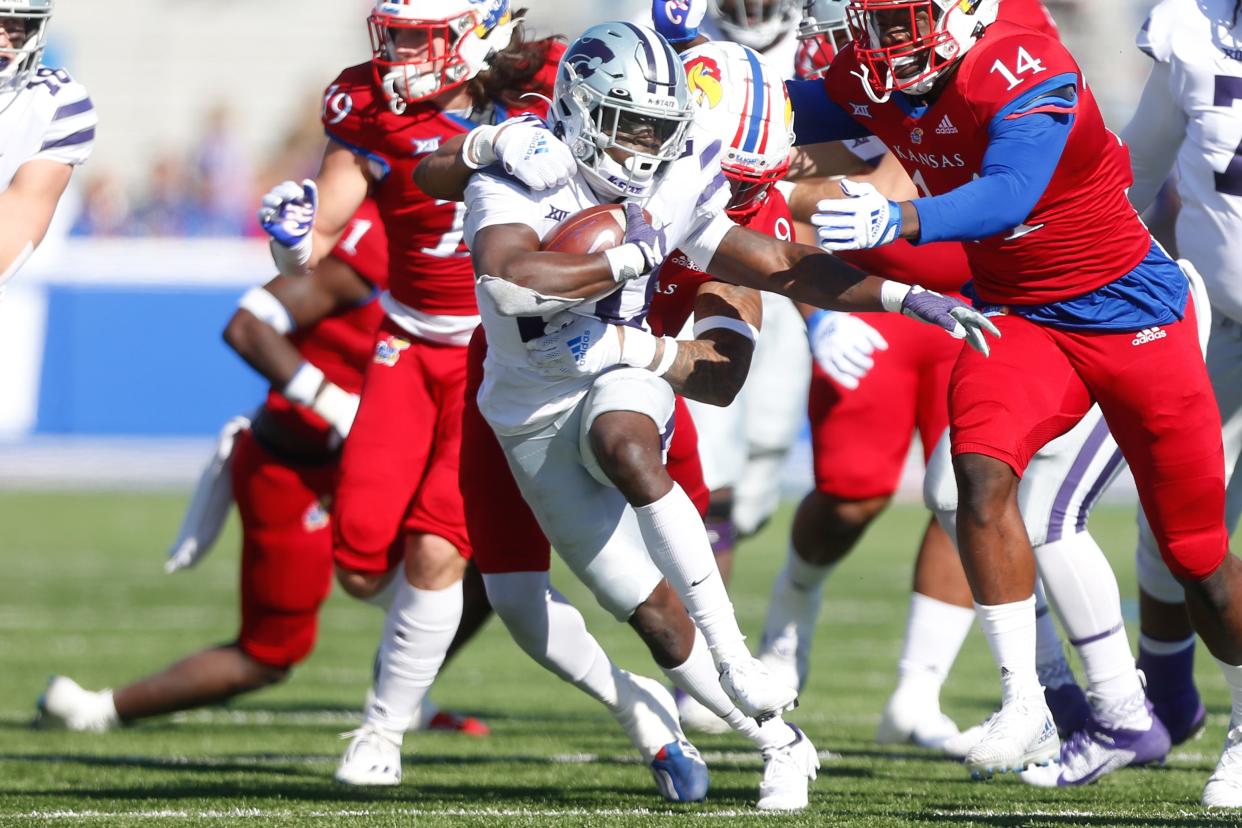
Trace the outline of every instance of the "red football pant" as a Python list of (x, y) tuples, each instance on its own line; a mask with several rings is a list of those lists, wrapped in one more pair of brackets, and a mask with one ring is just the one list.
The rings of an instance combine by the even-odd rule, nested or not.
[[(469, 368), (462, 425), (460, 481), (466, 520), (475, 564), (481, 573), (544, 572), (550, 570), (551, 554), (550, 545), (514, 480), (506, 458), (494, 432), (478, 410), (477, 393), (483, 378), (483, 362), (487, 346), (481, 327), (469, 343)], [(667, 466), (670, 476), (683, 488), (702, 514), (706, 513), (709, 497), (698, 455), (696, 429), (684, 403), (679, 396), (676, 401), (673, 439), (669, 447)]]
[(241, 629), (237, 640), (240, 649), (260, 663), (284, 669), (306, 658), (316, 641), (318, 610), (329, 594), (332, 578), (332, 538), (325, 503), (331, 496), (336, 464), (297, 466), (282, 463), (264, 449), (248, 430), (238, 435), (233, 455), (231, 481), (243, 531), (241, 573)]
[(1199, 345), (1193, 308), (1188, 304), (1185, 320), (1145, 331), (1126, 333), (1061, 331), (1010, 315), (993, 318), (1004, 336), (993, 340), (990, 359), (963, 347), (949, 382), (952, 453), (977, 453), (1000, 459), (1021, 475), (1034, 452), (1073, 426), (1096, 401), (1136, 480), (1140, 499), (1166, 563), (1178, 577), (1202, 579), (1217, 570), (1227, 553), (1228, 538), (1224, 523), (1225, 487), (1220, 418)]
[(864, 313), (856, 315), (877, 330), (889, 344), (888, 350), (873, 352), (875, 364), (854, 391), (839, 386), (816, 364), (813, 369), (808, 400), (816, 489), (837, 499), (850, 501), (889, 496), (896, 490), (915, 429), (919, 432), (925, 462), (948, 424), (947, 393), (949, 375), (961, 344), (939, 329), (894, 313)]
[(470, 554), (458, 481), (459, 472), (462, 408), (465, 394), (466, 348), (417, 340), (387, 318), (378, 332), (376, 357), (367, 365), (358, 413), (343, 451), (340, 477), (333, 512), (335, 560), (345, 570), (373, 574), (384, 573), (401, 558), (400, 539), (413, 534), (433, 534), (449, 541), (467, 558)]

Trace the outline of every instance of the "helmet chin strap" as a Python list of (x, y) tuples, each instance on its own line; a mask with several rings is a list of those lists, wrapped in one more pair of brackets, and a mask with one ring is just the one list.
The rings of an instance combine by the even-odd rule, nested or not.
[(883, 96), (877, 96), (869, 80), (870, 68), (867, 64), (863, 63), (860, 66), (861, 71), (852, 71), (851, 74), (860, 79), (864, 92), (874, 103), (881, 104), (887, 102), (891, 97), (892, 91), (891, 84), (887, 84)]

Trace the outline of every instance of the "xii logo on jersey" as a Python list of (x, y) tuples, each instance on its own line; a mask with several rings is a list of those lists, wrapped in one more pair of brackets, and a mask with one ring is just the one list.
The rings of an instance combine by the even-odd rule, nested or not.
[(402, 352), (410, 347), (410, 341), (391, 335), (386, 335), (377, 344), (374, 359), (375, 363), (388, 367), (392, 367), (396, 365)]
[(433, 137), (424, 139), (416, 138), (411, 139), (414, 149), (414, 155), (420, 155), (429, 154), (438, 150), (442, 141), (441, 136), (435, 136)]
[(567, 218), (569, 214), (568, 210), (557, 208), (553, 206), (549, 206), (548, 213), (545, 217), (545, 219), (557, 222), (561, 222)]
[(869, 105), (850, 102), (850, 105), (852, 109), (852, 117), (870, 118), (873, 117), (869, 110)]

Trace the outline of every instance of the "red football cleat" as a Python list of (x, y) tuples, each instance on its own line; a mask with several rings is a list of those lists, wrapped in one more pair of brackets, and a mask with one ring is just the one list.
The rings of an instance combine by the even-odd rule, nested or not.
[(433, 716), (427, 726), (427, 730), (436, 731), (449, 731), (477, 737), (485, 737), (490, 735), (490, 727), (482, 720), (473, 716), (462, 716), (448, 711), (440, 710)]

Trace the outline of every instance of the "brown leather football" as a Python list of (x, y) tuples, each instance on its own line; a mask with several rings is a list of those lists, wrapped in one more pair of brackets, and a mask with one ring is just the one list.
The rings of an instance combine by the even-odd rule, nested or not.
[(580, 254), (595, 253), (621, 245), (625, 236), (625, 213), (622, 205), (606, 204), (587, 208), (564, 219), (550, 232), (541, 245), (541, 250)]

